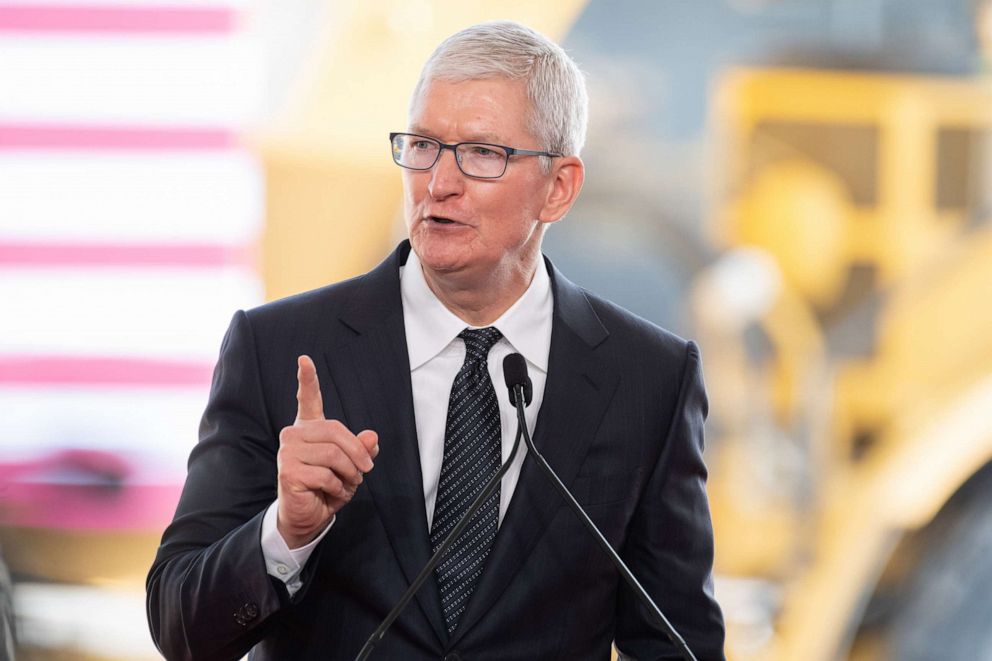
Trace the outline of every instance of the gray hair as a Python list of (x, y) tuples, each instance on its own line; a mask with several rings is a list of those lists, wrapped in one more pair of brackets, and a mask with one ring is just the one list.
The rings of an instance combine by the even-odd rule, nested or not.
[(579, 155), (585, 141), (588, 110), (588, 100), (584, 76), (570, 56), (558, 45), (543, 35), (521, 24), (510, 21), (495, 21), (472, 26), (450, 36), (437, 47), (425, 64), (411, 98), (409, 111), (411, 115), (425, 90), (433, 80), (460, 81), (499, 77), (525, 81), (531, 108), (527, 122), (528, 129), (539, 141), (543, 150), (564, 155)]

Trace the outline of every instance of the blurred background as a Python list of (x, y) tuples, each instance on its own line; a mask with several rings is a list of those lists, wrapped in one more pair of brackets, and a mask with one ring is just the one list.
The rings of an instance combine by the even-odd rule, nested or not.
[(439, 0), (127, 1), (0, 2), (0, 558), (0, 658), (36, 659), (157, 659), (145, 622), (142, 581), (175, 506), (223, 332), (233, 311), (359, 273), (374, 265), (403, 237), (399, 174), (388, 155), (387, 132), (404, 129), (407, 98), (424, 59), (445, 35), (482, 20), (512, 17), (562, 42), (587, 74), (591, 100), (586, 187), (568, 219), (548, 232), (545, 251), (571, 279), (701, 344), (711, 402), (707, 453), (717, 546), (717, 595), (726, 613), (731, 661), (992, 659), (992, 386), (992, 0), (572, 0), (550, 3)]

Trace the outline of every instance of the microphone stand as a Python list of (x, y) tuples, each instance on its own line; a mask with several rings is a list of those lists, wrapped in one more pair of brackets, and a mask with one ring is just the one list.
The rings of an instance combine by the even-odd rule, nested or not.
[(685, 661), (698, 661), (683, 639), (638, 581), (631, 571), (588, 516), (534, 445), (527, 428), (524, 411), (524, 404), (525, 395), (524, 384), (513, 384), (514, 397), (512, 399), (516, 407), (518, 423), (517, 440), (522, 433), (529, 453), (561, 496), (566, 501), (601, 547), (609, 556), (623, 578), (652, 616), (655, 623), (666, 635), (679, 651)]
[[(356, 658), (356, 661), (366, 661), (376, 645), (380, 642), (392, 624), (441, 561), (444, 554), (451, 546), (486, 500), (494, 493), (515, 457), (521, 437), (521, 430), (525, 432), (526, 423), (520, 423), (524, 426), (518, 425), (517, 433), (509, 456), (500, 469), (490, 480), (449, 534), (444, 540), (398, 602), (375, 631), (370, 636)], [(524, 419), (518, 413), (518, 421)], [(519, 411), (523, 410), (521, 403)]]

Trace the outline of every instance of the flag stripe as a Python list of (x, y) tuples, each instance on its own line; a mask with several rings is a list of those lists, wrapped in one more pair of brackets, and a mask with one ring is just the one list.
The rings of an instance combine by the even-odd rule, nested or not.
[(236, 146), (236, 140), (233, 132), (227, 129), (212, 127), (163, 127), (75, 125), (71, 124), (24, 124), (0, 123), (0, 150), (54, 150), (58, 149), (77, 150), (213, 150), (230, 149)]
[(135, 7), (104, 5), (82, 5), (76, 6), (24, 4), (0, 4), (0, 32), (48, 32), (93, 33), (208, 34), (233, 32), (236, 12), (228, 7), (186, 7), (164, 6)]
[(0, 386), (112, 386), (159, 387), (198, 387), (211, 383), (212, 365), (201, 362), (145, 359), (141, 358), (60, 356), (0, 355)]
[(157, 268), (161, 267), (206, 268), (216, 268), (241, 265), (251, 269), (255, 266), (254, 253), (252, 246), (219, 244), (113, 243), (38, 242), (0, 242), (0, 268), (101, 267)]

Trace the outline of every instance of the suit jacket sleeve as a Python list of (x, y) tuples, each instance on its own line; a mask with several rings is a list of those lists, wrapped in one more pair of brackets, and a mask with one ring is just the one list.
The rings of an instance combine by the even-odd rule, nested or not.
[(223, 342), (197, 444), (189, 459), (187, 480), (172, 524), (167, 528), (147, 581), (147, 611), (152, 637), (167, 659), (240, 659), (264, 634), (266, 619), (290, 601), (283, 585), (267, 575), (260, 544), (261, 523), (265, 508), (276, 498), (278, 433), (270, 422), (262, 390), (258, 357), (250, 322), (244, 311), (235, 315)]
[[(712, 594), (713, 534), (705, 486), (707, 473), (703, 460), (703, 427), (708, 405), (702, 379), (698, 349), (691, 341), (687, 346), (677, 401), (664, 444), (634, 514), (621, 555), (699, 660), (723, 660), (724, 627), (721, 612)], [(651, 621), (631, 590), (623, 583), (618, 596), (616, 643), (622, 655), (643, 661), (653, 659), (681, 659), (680, 654)]]

